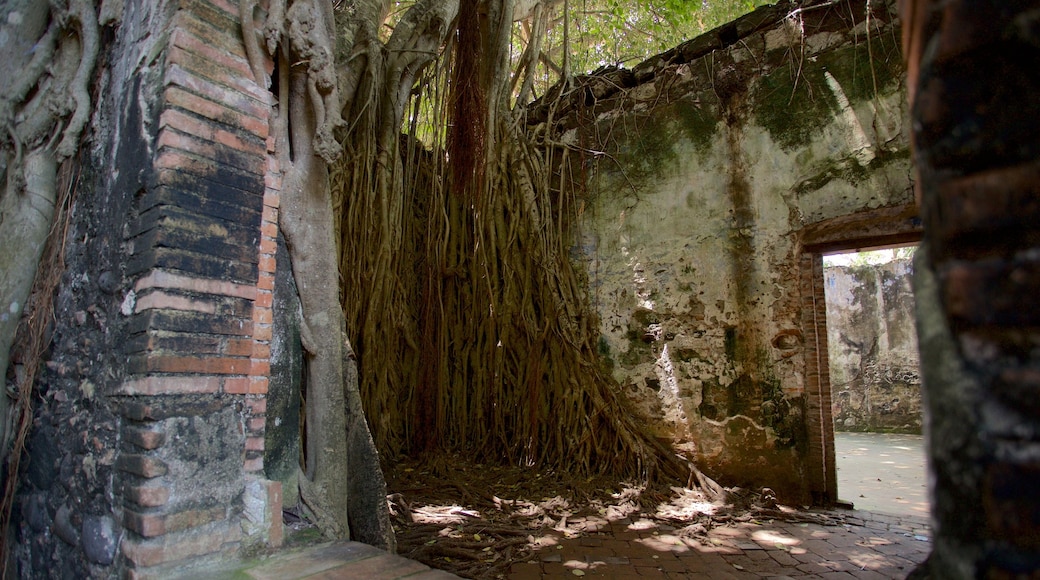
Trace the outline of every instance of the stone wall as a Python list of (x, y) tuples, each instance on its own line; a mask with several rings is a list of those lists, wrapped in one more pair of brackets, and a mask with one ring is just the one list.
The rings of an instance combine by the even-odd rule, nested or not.
[(830, 405), (826, 379), (826, 336), (818, 337), (814, 320), (823, 318), (823, 288), (814, 288), (820, 258), (809, 245), (825, 239), (841, 243), (844, 216), (878, 211), (907, 232), (914, 230), (904, 86), (896, 20), (892, 4), (854, 2), (800, 9), (790, 3), (766, 7), (629, 71), (611, 70), (583, 80), (582, 101), (555, 113), (564, 119), (559, 138), (588, 150), (590, 184), (584, 206), (580, 254), (588, 269), (590, 297), (601, 318), (601, 349), (631, 403), (653, 423), (658, 435), (676, 442), (710, 474), (727, 485), (770, 486), (790, 502), (828, 501), (828, 433), (817, 428)]
[(921, 410), (920, 365), (915, 327), (914, 304), (911, 283), (912, 267), (909, 258), (882, 263), (851, 266), (829, 266), (824, 268), (829, 356), (835, 428), (840, 431), (920, 433), (922, 423)]

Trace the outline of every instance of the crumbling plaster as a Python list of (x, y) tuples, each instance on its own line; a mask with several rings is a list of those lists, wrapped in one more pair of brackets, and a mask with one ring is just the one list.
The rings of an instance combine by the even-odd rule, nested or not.
[[(587, 264), (591, 298), (601, 318), (601, 350), (625, 392), (641, 413), (654, 420), (658, 435), (675, 441), (724, 484), (775, 486), (791, 499), (806, 500), (807, 419), (805, 405), (805, 362), (799, 280), (800, 232), (805, 226), (834, 217), (912, 202), (904, 86), (898, 79), (892, 20), (872, 23), (872, 52), (865, 51), (865, 24), (798, 37), (799, 19), (791, 16), (732, 45), (685, 64), (663, 68), (651, 81), (615, 98), (615, 108), (597, 116), (594, 129), (604, 154), (595, 158), (582, 225), (582, 255)], [(876, 53), (892, 59), (871, 67), (862, 55)], [(675, 95), (677, 84), (688, 89)]]

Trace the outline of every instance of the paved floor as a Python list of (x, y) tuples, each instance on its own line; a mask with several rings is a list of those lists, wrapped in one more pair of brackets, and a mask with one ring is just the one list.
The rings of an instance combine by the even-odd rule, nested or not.
[(923, 437), (916, 435), (865, 433), (840, 433), (835, 433), (835, 448), (839, 499), (851, 502), (859, 509), (894, 514), (908, 514), (927, 518), (929, 511)]
[[(358, 579), (363, 580), (451, 580), (459, 577), (442, 571), (432, 569), (425, 565), (358, 542), (340, 542), (314, 545), (303, 548), (283, 551), (262, 560), (222, 573), (207, 573), (205, 577), (215, 580), (322, 580)], [(183, 578), (198, 578), (203, 576), (196, 572), (189, 572)]]
[[(839, 580), (904, 578), (928, 553), (930, 546), (925, 520), (911, 516), (895, 516), (855, 510), (812, 512), (812, 516), (828, 523), (769, 520), (754, 520), (717, 526), (693, 538), (669, 526), (646, 519), (621, 519), (613, 521), (595, 517), (584, 518), (585, 535), (568, 539), (553, 530), (536, 539), (541, 547), (532, 561), (512, 565), (506, 580), (528, 580), (582, 576), (620, 580), (643, 580), (647, 578), (698, 580), (770, 579), (777, 580)], [(398, 580), (449, 580), (457, 577), (359, 543), (323, 544), (281, 553), (223, 575), (207, 575), (211, 578), (271, 580), (325, 579)]]
[(926, 558), (931, 545), (924, 519), (911, 516), (902, 517), (851, 510), (826, 513), (836, 525), (770, 520), (727, 524), (708, 531), (706, 540), (686, 539), (678, 532), (645, 520), (607, 522), (598, 530), (584, 537), (572, 539), (557, 538), (554, 544), (549, 542), (532, 562), (516, 564), (510, 568), (508, 580), (528, 580), (582, 576), (620, 580), (652, 579), (724, 580), (770, 578), (775, 580), (902, 579)]
[[(600, 516), (569, 521), (580, 524), (585, 534), (573, 538), (551, 530), (536, 538), (540, 547), (531, 561), (512, 565), (506, 580), (585, 577), (630, 580), (651, 578), (701, 580), (759, 579), (804, 580), (902, 579), (926, 558), (930, 548), (925, 487), (924, 458), (920, 436), (837, 433), (836, 438), (839, 496), (856, 504), (860, 509), (810, 512), (799, 521), (764, 518), (731, 522), (708, 529), (685, 530), (635, 516), (611, 521)], [(229, 573), (226, 578), (265, 580), (334, 579), (391, 580), (446, 580), (457, 577), (359, 543), (323, 544), (280, 553)]]

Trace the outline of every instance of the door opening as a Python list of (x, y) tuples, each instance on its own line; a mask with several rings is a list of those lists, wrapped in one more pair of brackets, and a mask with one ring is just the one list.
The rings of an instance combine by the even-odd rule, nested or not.
[(837, 494), (838, 499), (861, 509), (899, 514), (927, 516), (928, 510), (923, 443), (921, 435), (921, 390), (911, 282), (913, 246), (904, 246), (823, 255), (822, 264), (823, 284), (826, 301), (826, 336)]

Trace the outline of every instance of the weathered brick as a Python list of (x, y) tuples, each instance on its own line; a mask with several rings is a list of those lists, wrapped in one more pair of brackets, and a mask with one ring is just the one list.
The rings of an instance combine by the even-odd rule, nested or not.
[(269, 255), (274, 256), (277, 250), (277, 243), (275, 239), (265, 236), (261, 236), (260, 249), (261, 254)]
[(254, 351), (254, 341), (250, 339), (228, 339), (224, 354), (231, 356), (252, 356)]
[(118, 458), (116, 464), (117, 469), (149, 479), (163, 476), (168, 472), (168, 468), (166, 464), (158, 459), (138, 454), (123, 453)]
[(268, 393), (269, 383), (269, 379), (265, 376), (252, 376), (250, 379), (249, 394), (261, 395), (265, 395)]
[(265, 359), (252, 359), (249, 369), (249, 374), (252, 376), (266, 376), (270, 374), (270, 362)]
[(260, 416), (262, 417), (253, 417), (249, 419), (248, 424), (249, 429), (251, 432), (262, 436), (266, 428), (266, 417)]
[(194, 277), (175, 272), (160, 270), (153, 270), (138, 280), (134, 285), (135, 291), (140, 292), (150, 288), (161, 288), (187, 290), (200, 293), (232, 296), (255, 301), (256, 293), (256, 288), (249, 284), (238, 284), (220, 280)]
[[(255, 252), (255, 244), (260, 238), (256, 231), (260, 224), (255, 213), (243, 211), (224, 219), (220, 219), (198, 212), (192, 207), (182, 207), (172, 204), (159, 204), (149, 208), (141, 213), (139, 218), (130, 224), (128, 233), (131, 238), (160, 227), (185, 231), (210, 244), (224, 245), (223, 250), (232, 251), (240, 246), (247, 246), (248, 250)], [(246, 254), (245, 248), (233, 254), (236, 259), (242, 259)], [(203, 252), (206, 248), (189, 248)]]
[[(250, 368), (250, 359), (230, 357), (200, 357), (178, 356), (148, 356), (146, 357), (132, 357), (126, 366), (131, 372), (140, 373), (189, 373), (212, 374), (246, 374)], [(213, 385), (213, 379), (211, 376), (207, 382), (208, 387)], [(204, 392), (216, 392), (216, 389)]]
[(222, 164), (246, 172), (262, 175), (263, 167), (261, 158), (255, 155), (250, 155), (222, 144), (204, 140), (180, 132), (168, 127), (160, 131), (157, 145), (160, 151), (166, 148), (170, 148), (191, 153), (210, 159), (213, 164)]
[(265, 204), (262, 211), (262, 220), (273, 223), (277, 223), (278, 219), (278, 209), (269, 205)]
[(273, 304), (273, 294), (271, 291), (263, 290), (258, 290), (256, 299), (254, 303), (256, 307), (261, 308), (271, 308)]
[(150, 330), (161, 330), (177, 332), (213, 334), (248, 337), (253, 335), (253, 324), (251, 320), (220, 316), (214, 316), (188, 311), (150, 310), (133, 316), (127, 329), (132, 333), (141, 333)]
[(267, 399), (264, 397), (256, 397), (254, 398), (247, 398), (246, 405), (250, 412), (257, 415), (266, 413), (267, 409)]
[(135, 312), (140, 312), (151, 309), (166, 309), (201, 312), (211, 314), (215, 313), (217, 309), (216, 305), (210, 301), (195, 299), (185, 296), (158, 291), (154, 291), (138, 296), (135, 306)]
[(226, 280), (243, 283), (255, 280), (258, 273), (256, 263), (232, 261), (213, 256), (196, 253), (174, 248), (154, 247), (131, 257), (127, 264), (126, 273), (131, 276), (153, 269), (160, 269), (178, 271), (185, 275)]
[(264, 469), (263, 456), (252, 458), (247, 458), (244, 462), (243, 468), (245, 472), (252, 473), (259, 473)]
[(258, 307), (254, 309), (254, 318), (253, 316), (254, 323), (261, 324), (271, 324), (273, 320), (272, 308), (264, 308)]
[(123, 429), (123, 440), (128, 442), (144, 450), (154, 450), (164, 445), (166, 441), (166, 435), (164, 432), (151, 430), (137, 427), (128, 426)]
[(275, 278), (274, 274), (269, 272), (261, 272), (258, 279), (257, 288), (260, 290), (273, 290)]
[(259, 451), (264, 451), (264, 439), (261, 437), (246, 437), (246, 450)]
[(278, 234), (278, 227), (275, 223), (269, 222), (263, 222), (261, 228), (261, 232), (263, 236), (271, 237), (276, 238)]
[[(253, 81), (251, 72), (244, 77), (231, 73), (225, 68), (213, 65), (213, 61), (189, 51), (181, 49), (171, 51), (164, 81), (169, 86), (182, 87), (212, 100), (241, 108), (242, 113), (266, 122), (270, 111), (269, 94), (260, 91)], [(266, 155), (265, 138), (261, 142), (261, 154)]]
[(202, 179), (188, 180), (179, 172), (164, 170), (162, 179), (172, 181), (150, 189), (145, 195), (139, 198), (138, 209), (142, 214), (157, 206), (163, 205), (184, 208), (193, 214), (221, 220), (225, 223), (245, 227), (255, 232), (261, 221), (262, 202), (255, 193), (244, 191), (234, 187), (213, 185), (210, 180)]
[(223, 520), (227, 518), (227, 509), (221, 505), (208, 508), (182, 511), (166, 515), (164, 519), (164, 525), (167, 533), (196, 528), (215, 522)]
[(1021, 307), (1040, 295), (1040, 263), (1027, 261), (1009, 262), (992, 260), (985, 262), (958, 262), (945, 265), (940, 275), (944, 282), (944, 297), (949, 315), (965, 323), (975, 325), (1019, 326), (1025, 327), (1040, 325), (1040, 310)]
[(127, 488), (126, 493), (126, 498), (130, 501), (142, 507), (160, 507), (165, 505), (169, 502), (170, 493), (168, 488), (161, 486), (132, 486)]
[[(219, 378), (211, 376), (149, 376), (125, 381), (117, 388), (116, 394), (129, 395), (146, 395), (151, 396), (160, 395), (213, 393), (219, 390)], [(133, 357), (130, 360), (138, 360), (143, 357)], [(144, 357), (148, 361), (154, 357)], [(131, 368), (137, 365), (131, 364)]]
[(180, 108), (224, 124), (230, 127), (242, 129), (262, 138), (266, 137), (268, 130), (268, 122), (253, 117), (239, 114), (228, 105), (210, 100), (174, 86), (169, 86), (164, 93), (168, 105)]
[(233, 522), (226, 525), (217, 525), (208, 530), (168, 535), (148, 540), (143, 540), (132, 537), (124, 537), (121, 546), (121, 551), (135, 568), (150, 568), (169, 562), (175, 562), (188, 558), (217, 553), (223, 551), (223, 546), (241, 541), (241, 527)]
[(258, 267), (261, 272), (272, 273), (276, 271), (276, 262), (273, 256), (265, 255), (260, 257)]
[(254, 339), (262, 341), (270, 341), (273, 337), (273, 329), (271, 324), (256, 324), (253, 334)]
[(253, 359), (262, 359), (266, 360), (270, 358), (271, 352), (271, 347), (269, 343), (261, 342), (254, 342), (252, 352), (251, 354)]
[[(166, 109), (160, 116), (160, 129), (171, 128), (183, 134), (187, 134), (249, 154), (266, 160), (266, 149), (264, 140), (257, 136), (247, 132), (235, 131), (214, 124), (204, 118), (176, 109)], [(265, 186), (268, 179), (265, 175)]]

